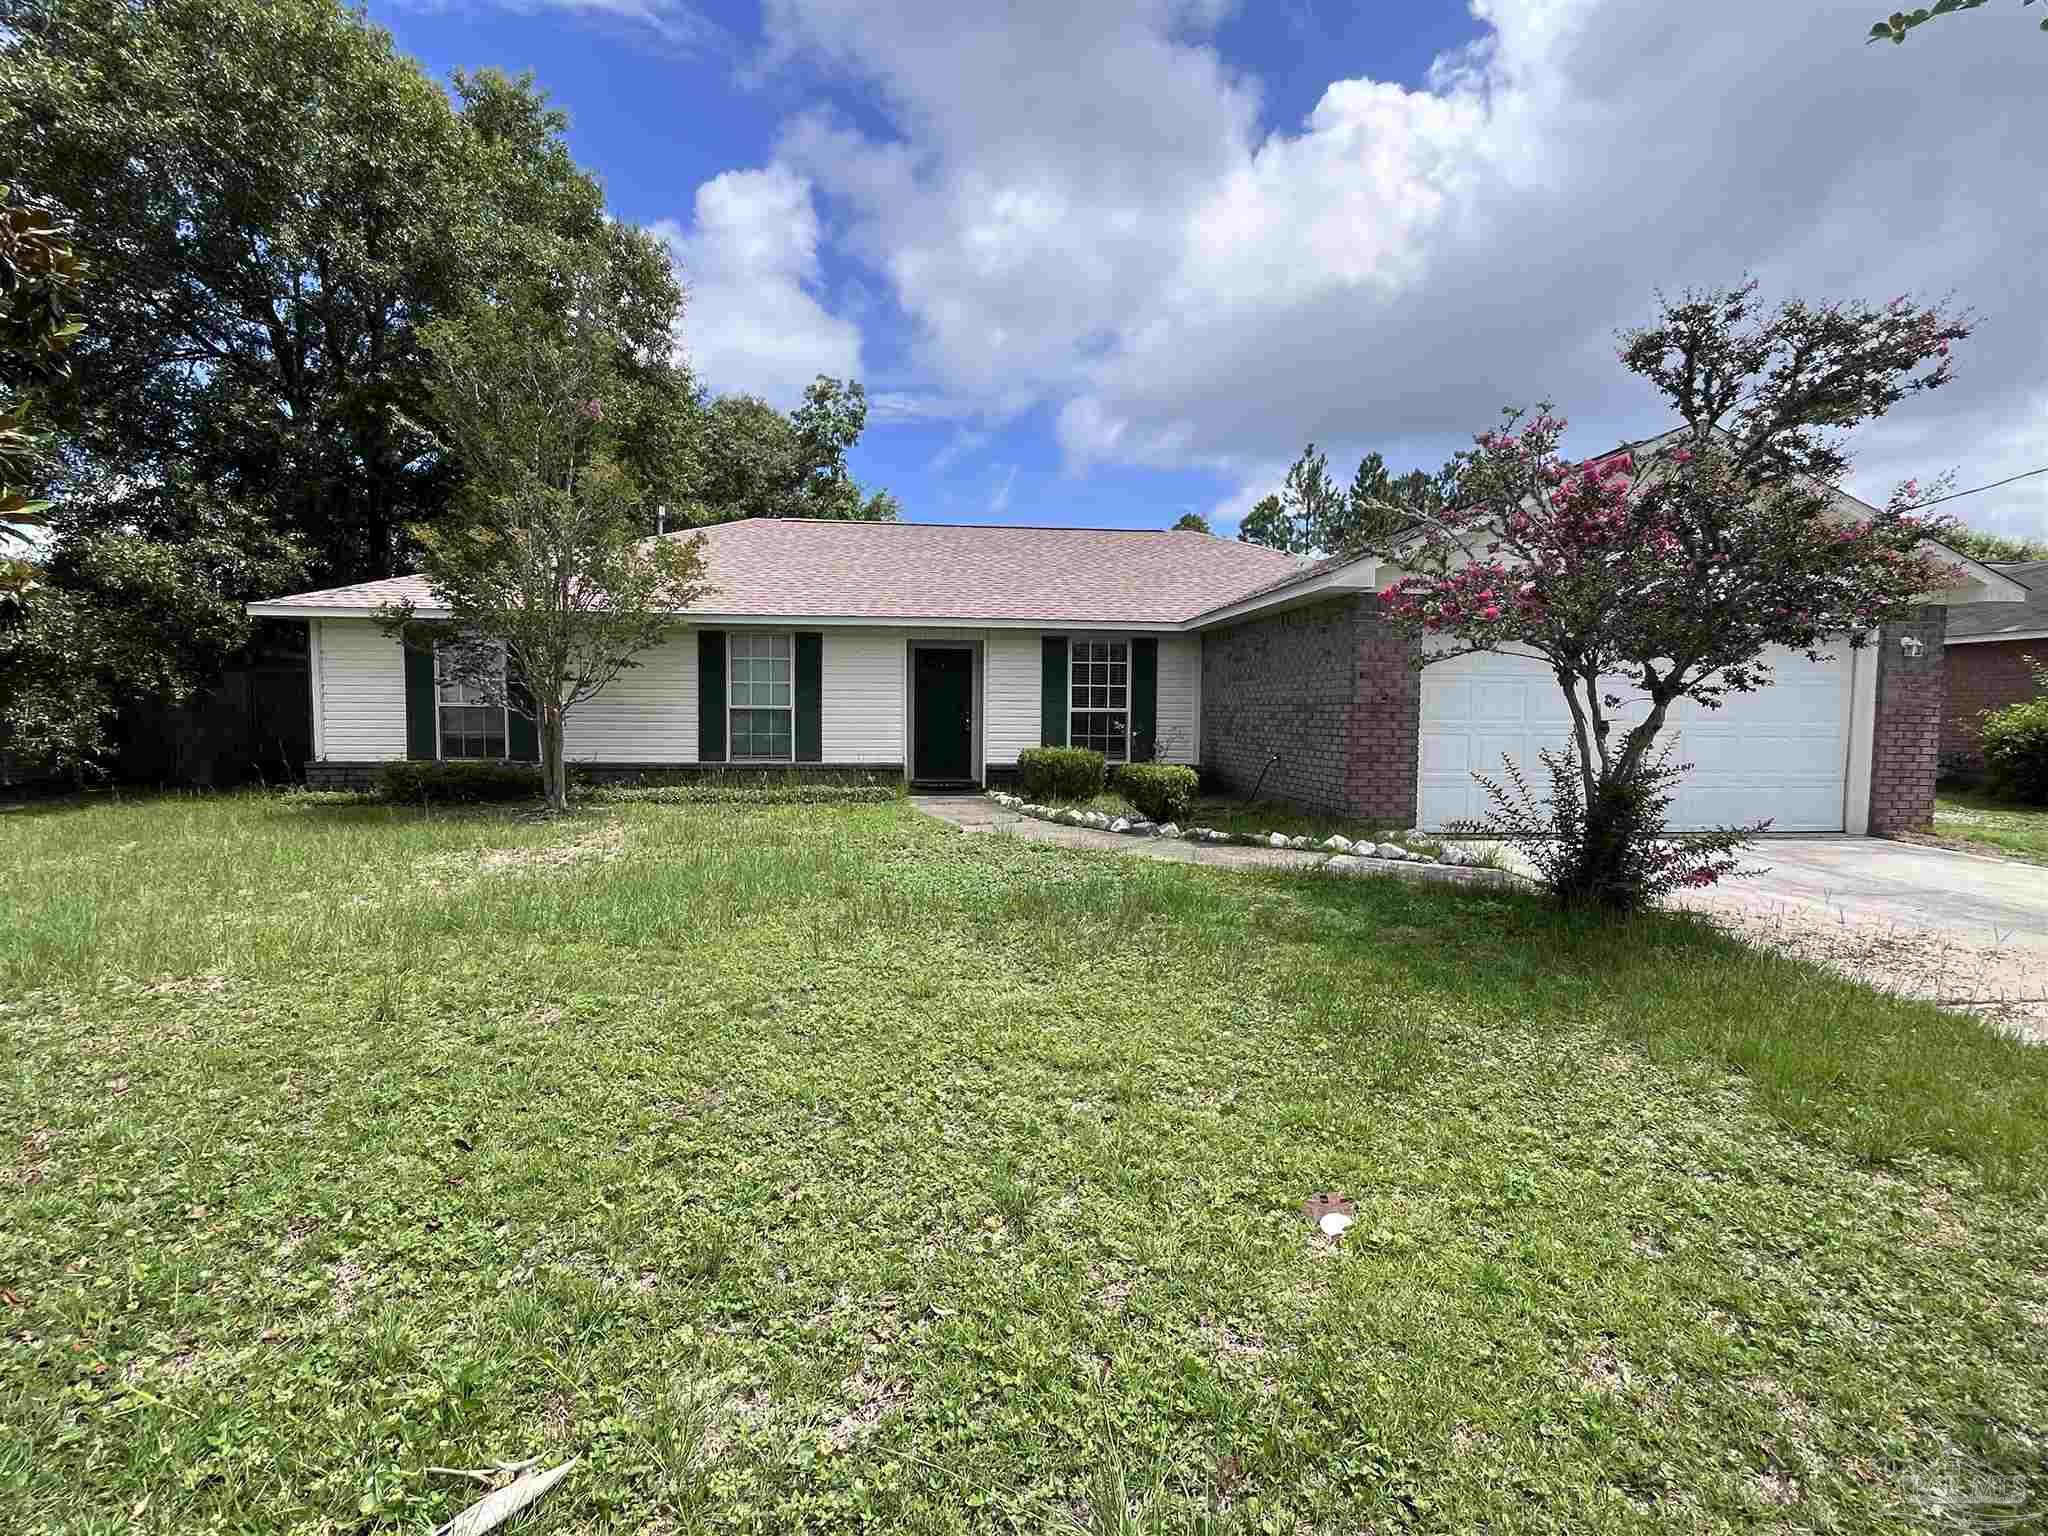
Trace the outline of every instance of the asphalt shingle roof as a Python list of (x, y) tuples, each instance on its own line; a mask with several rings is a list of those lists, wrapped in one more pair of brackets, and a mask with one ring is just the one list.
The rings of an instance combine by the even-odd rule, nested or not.
[(1949, 608), (1947, 633), (1950, 639), (1993, 639), (2003, 634), (2030, 635), (2048, 631), (2048, 561), (1990, 563), (1989, 567), (2030, 590), (2030, 597), (2022, 602), (1988, 602), (1956, 605)]
[[(691, 611), (737, 616), (872, 619), (878, 622), (945, 620), (1125, 624), (1137, 627), (1177, 624), (1253, 593), (1288, 584), (1304, 572), (1302, 561), (1262, 546), (1191, 532), (750, 519), (704, 528), (710, 592)], [(408, 576), (274, 599), (277, 604), (350, 614), (409, 597), (422, 608), (433, 605), (424, 577)]]

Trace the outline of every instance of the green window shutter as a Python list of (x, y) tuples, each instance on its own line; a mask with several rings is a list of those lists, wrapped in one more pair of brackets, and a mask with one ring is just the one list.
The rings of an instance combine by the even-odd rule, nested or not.
[(435, 677), (433, 652), (402, 644), (404, 676), (407, 758), (430, 760), (435, 758), (437, 743)]
[(726, 637), (724, 632), (707, 630), (699, 632), (699, 761), (704, 762), (722, 762), (726, 760), (726, 730), (727, 724), (726, 695)]
[(1130, 662), (1133, 760), (1141, 762), (1154, 761), (1157, 754), (1157, 711), (1158, 643), (1153, 637), (1132, 640)]
[(538, 762), (540, 757), (536, 721), (518, 711), (522, 708), (531, 708), (531, 696), (522, 680), (508, 676), (507, 755), (510, 760), (520, 762)]
[(793, 646), (794, 758), (796, 762), (819, 762), (823, 761), (821, 711), (822, 689), (822, 633), (796, 633)]
[(1062, 747), (1068, 743), (1068, 694), (1069, 690), (1068, 641), (1061, 636), (1045, 636), (1042, 641), (1041, 728), (1041, 746)]

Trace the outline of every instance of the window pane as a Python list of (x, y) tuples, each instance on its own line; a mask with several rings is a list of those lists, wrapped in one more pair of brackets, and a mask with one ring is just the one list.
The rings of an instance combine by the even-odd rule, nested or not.
[(746, 708), (731, 710), (732, 756), (736, 758), (788, 758), (792, 757), (790, 712), (785, 709)]

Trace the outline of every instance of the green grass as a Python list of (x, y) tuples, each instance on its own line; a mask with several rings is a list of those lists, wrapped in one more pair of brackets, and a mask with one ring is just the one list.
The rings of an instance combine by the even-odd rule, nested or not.
[(2048, 864), (2048, 807), (2023, 806), (1980, 792), (1945, 787), (1936, 797), (1933, 830), (1938, 839), (2033, 862)]
[[(904, 807), (612, 807), (560, 820), (232, 798), (18, 811), (0, 817), (0, 1112), (8, 1129), (0, 1252), (0, 1530), (424, 1532), (476, 1493), (427, 1469), (584, 1454), (525, 1531), (1924, 1530), (1956, 1489), (2048, 1506), (2035, 1435), (2048, 1417), (2048, 1059), (1965, 1020), (1873, 994), (1670, 919), (1610, 929), (1561, 920), (1515, 892), (1207, 869), (954, 832)], [(1320, 1189), (1352, 1198), (1358, 1225), (1332, 1246), (1299, 1213)]]

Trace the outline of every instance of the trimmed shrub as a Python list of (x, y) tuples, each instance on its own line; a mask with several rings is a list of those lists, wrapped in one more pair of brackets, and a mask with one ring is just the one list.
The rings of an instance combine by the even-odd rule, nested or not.
[(543, 785), (538, 765), (493, 761), (450, 761), (402, 760), (382, 764), (376, 774), (377, 792), (390, 801), (418, 803), (467, 804), (513, 801), (539, 797)]
[(647, 804), (680, 805), (704, 804), (754, 806), (809, 804), (887, 804), (899, 798), (899, 791), (890, 785), (816, 784), (716, 784), (641, 786), (601, 786), (578, 792), (576, 799), (593, 804)]
[(1101, 753), (1088, 749), (1065, 747), (1028, 748), (1018, 755), (1019, 781), (1025, 795), (1032, 800), (1086, 800), (1102, 792), (1105, 784), (1105, 759)]
[(1156, 822), (1181, 821), (1190, 814), (1199, 785), (1199, 776), (1193, 767), (1162, 763), (1125, 763), (1117, 766), (1109, 775), (1109, 786), (1133, 805), (1148, 819)]
[(1984, 713), (1980, 743), (1992, 787), (2001, 794), (2028, 805), (2048, 805), (2048, 695)]

